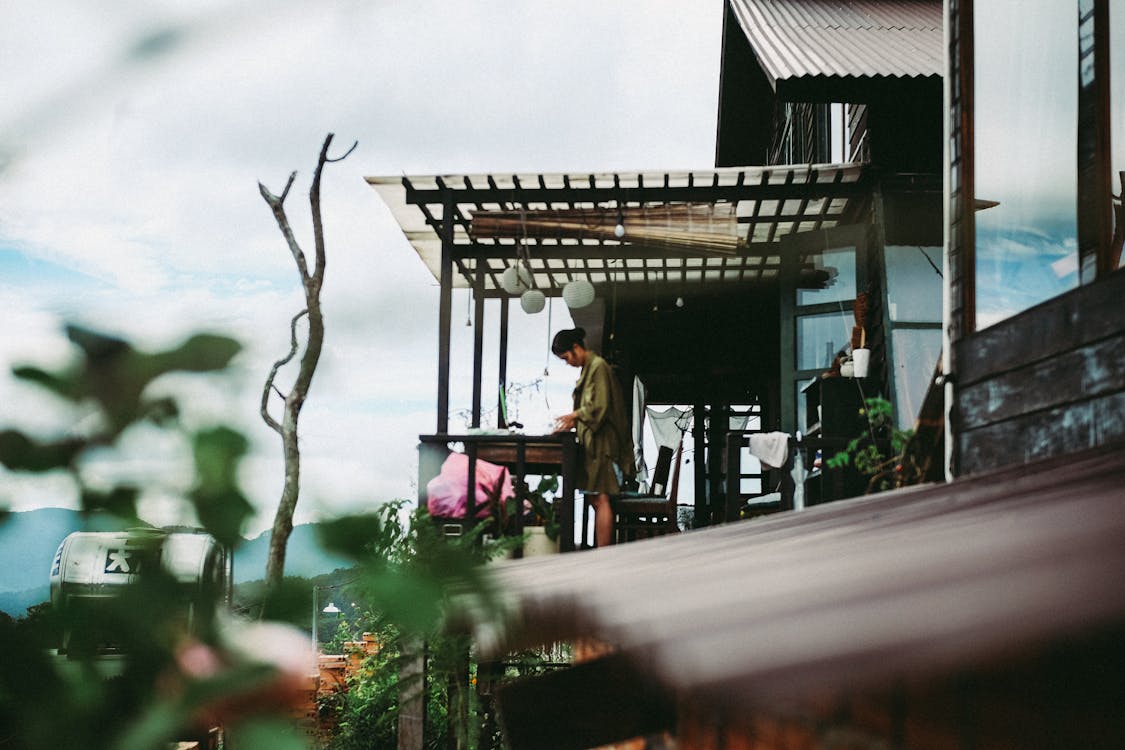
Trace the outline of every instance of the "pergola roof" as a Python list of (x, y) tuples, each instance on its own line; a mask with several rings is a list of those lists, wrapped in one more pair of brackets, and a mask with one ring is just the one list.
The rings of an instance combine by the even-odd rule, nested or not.
[[(403, 176), (368, 177), (427, 267), (440, 280), (442, 237), (446, 229), (446, 203), (451, 221), (455, 287), (470, 287), (480, 269), (486, 297), (501, 295), (501, 274), (516, 261), (519, 245), (524, 243), (536, 286), (550, 297), (576, 277), (596, 283), (638, 283), (673, 280), (682, 284), (746, 284), (772, 281), (780, 271), (780, 239), (794, 233), (826, 229), (856, 221), (866, 208), (868, 188), (863, 164), (729, 168), (678, 172), (574, 174)], [(655, 216), (675, 205), (694, 213), (703, 210), (735, 217), (738, 247), (722, 253), (701, 241), (696, 249), (690, 239), (675, 246), (640, 238), (629, 232), (620, 240), (605, 232), (574, 232), (527, 231), (534, 220), (556, 217), (562, 212), (628, 216), (626, 223), (650, 213)], [(489, 236), (473, 230), (474, 218), (505, 215), (526, 217), (522, 231)]]
[(730, 6), (775, 91), (826, 81), (856, 80), (886, 78), (940, 78), (944, 72), (943, 3), (938, 0), (730, 0)]

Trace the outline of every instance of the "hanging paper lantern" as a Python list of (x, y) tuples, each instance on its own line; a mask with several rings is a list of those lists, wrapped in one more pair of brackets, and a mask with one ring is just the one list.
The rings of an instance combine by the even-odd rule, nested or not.
[(568, 283), (563, 287), (562, 295), (566, 303), (570, 309), (577, 309), (587, 306), (592, 303), (595, 297), (595, 289), (592, 283), (584, 279), (578, 279)]
[(518, 264), (509, 267), (504, 271), (501, 277), (501, 286), (508, 293), (512, 295), (519, 295), (531, 288), (532, 284), (532, 276), (530, 271), (525, 265), (517, 263)]
[(520, 302), (522, 308), (526, 313), (531, 314), (539, 313), (544, 309), (545, 303), (545, 296), (542, 291), (535, 289), (530, 289), (521, 295)]

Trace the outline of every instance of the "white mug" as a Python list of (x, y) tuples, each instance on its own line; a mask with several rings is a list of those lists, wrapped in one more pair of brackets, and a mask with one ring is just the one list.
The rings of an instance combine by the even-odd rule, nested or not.
[(865, 348), (853, 349), (852, 356), (854, 377), (859, 378), (867, 377), (870, 361), (870, 350)]

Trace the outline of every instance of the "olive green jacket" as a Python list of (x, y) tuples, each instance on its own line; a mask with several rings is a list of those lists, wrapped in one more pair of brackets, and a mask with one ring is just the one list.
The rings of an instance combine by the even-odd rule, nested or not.
[(615, 495), (621, 490), (613, 467), (615, 463), (625, 479), (632, 479), (636, 474), (631, 428), (626, 412), (624, 398), (619, 384), (609, 364), (595, 352), (590, 352), (586, 365), (582, 369), (573, 394), (574, 409), (577, 414), (576, 427), (582, 458), (577, 484), (578, 489)]

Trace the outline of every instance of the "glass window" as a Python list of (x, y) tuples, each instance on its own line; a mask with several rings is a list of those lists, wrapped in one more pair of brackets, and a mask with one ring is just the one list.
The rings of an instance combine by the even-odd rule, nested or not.
[(911, 329), (899, 328), (892, 331), (892, 344), (895, 362), (895, 406), (896, 420), (900, 429), (912, 428), (919, 413), (941, 352), (942, 334), (941, 329)]
[(803, 269), (801, 275), (802, 283), (824, 284), (822, 288), (797, 288), (797, 305), (805, 305), (854, 300), (856, 296), (856, 284), (855, 251), (854, 247), (828, 250), (809, 256), (808, 262), (812, 264), (812, 269)]
[(938, 247), (908, 246), (887, 246), (886, 257), (889, 309), (891, 321), (932, 322), (942, 322), (942, 278), (940, 272), (942, 264), (942, 249)]
[(975, 103), (974, 119), (976, 200), (997, 203), (976, 212), (977, 294), (977, 328), (981, 328), (1077, 286), (1076, 167), (1078, 33), (1076, 2), (1027, 2), (1023, 0), (992, 0), (974, 5)]
[(849, 347), (854, 319), (853, 313), (849, 310), (842, 310), (840, 312), (814, 315), (798, 316), (797, 321), (797, 370), (828, 369), (838, 351)]

